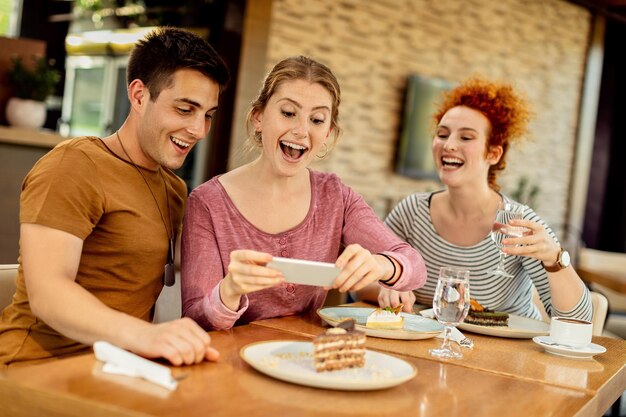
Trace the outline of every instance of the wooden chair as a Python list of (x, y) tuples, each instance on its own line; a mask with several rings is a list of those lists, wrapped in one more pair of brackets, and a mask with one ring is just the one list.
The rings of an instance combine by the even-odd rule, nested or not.
[(602, 294), (607, 299), (609, 311), (606, 321), (605, 330), (605, 336), (626, 338), (626, 294), (618, 290), (620, 287), (619, 282), (609, 278), (614, 275), (623, 276), (626, 274), (626, 254), (622, 253), (610, 252), (586, 248), (581, 248), (578, 261), (576, 267), (582, 279), (586, 279), (591, 290)]
[[(581, 248), (579, 254), (579, 258), (575, 267), (582, 279), (588, 281), (591, 285), (596, 286), (600, 289), (606, 288), (611, 290), (609, 295), (605, 294), (609, 300), (609, 304), (612, 310), (617, 310), (626, 312), (626, 295), (623, 293), (626, 274), (626, 253), (610, 252), (586, 248)], [(618, 297), (613, 300), (612, 293), (615, 293)]]
[(592, 318), (593, 328), (593, 336), (601, 336), (603, 332), (608, 310), (608, 302), (606, 297), (600, 293), (594, 291), (590, 291), (591, 298), (593, 307), (593, 314)]
[[(181, 317), (180, 276), (177, 276), (176, 282), (173, 287), (164, 287), (164, 288), (156, 303), (155, 310), (154, 322), (159, 323), (176, 319)], [(10, 304), (16, 288), (16, 278), (19, 264), (0, 264), (0, 311)]]
[(613, 252), (605, 251), (583, 247), (579, 249), (579, 258), (576, 266), (592, 269), (607, 270), (607, 271), (624, 272), (626, 269), (626, 253)]
[(16, 289), (16, 279), (18, 268), (18, 264), (0, 264), (0, 311), (10, 304), (14, 293)]

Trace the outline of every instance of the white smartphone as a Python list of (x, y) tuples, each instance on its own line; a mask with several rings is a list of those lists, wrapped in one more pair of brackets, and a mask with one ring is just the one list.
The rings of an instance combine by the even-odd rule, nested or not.
[(267, 263), (267, 267), (277, 269), (283, 273), (286, 282), (308, 285), (330, 287), (341, 271), (341, 269), (331, 263), (276, 257), (273, 260)]

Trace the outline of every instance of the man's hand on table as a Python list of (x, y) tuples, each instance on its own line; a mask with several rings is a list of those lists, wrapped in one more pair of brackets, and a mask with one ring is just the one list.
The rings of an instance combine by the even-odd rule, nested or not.
[(197, 364), (204, 360), (217, 361), (220, 353), (210, 345), (211, 340), (209, 335), (199, 325), (189, 318), (180, 319), (158, 324), (148, 324), (142, 328), (140, 332), (133, 335), (133, 343), (128, 347), (131, 351), (147, 358), (158, 358), (163, 357), (175, 366)]

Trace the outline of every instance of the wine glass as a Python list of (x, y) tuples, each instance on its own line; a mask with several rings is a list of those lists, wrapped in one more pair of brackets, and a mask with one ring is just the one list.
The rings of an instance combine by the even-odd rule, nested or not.
[(496, 275), (507, 277), (513, 277), (513, 275), (507, 272), (505, 268), (504, 261), (507, 254), (502, 251), (503, 245), (502, 240), (509, 237), (523, 237), (528, 231), (526, 227), (512, 226), (507, 223), (514, 219), (521, 219), (525, 205), (511, 202), (506, 202), (497, 212), (490, 235), (492, 240), (500, 250), (498, 264), (496, 268), (492, 273)]
[(433, 307), (434, 313), (438, 321), (444, 325), (444, 339), (440, 348), (434, 349), (430, 349), (429, 353), (433, 356), (441, 358), (450, 358), (459, 359), (463, 356), (460, 352), (452, 350), (450, 343), (450, 335), (453, 328), (463, 321), (467, 314), (470, 306), (469, 270), (455, 267), (442, 267), (439, 273), (439, 277), (433, 300)]

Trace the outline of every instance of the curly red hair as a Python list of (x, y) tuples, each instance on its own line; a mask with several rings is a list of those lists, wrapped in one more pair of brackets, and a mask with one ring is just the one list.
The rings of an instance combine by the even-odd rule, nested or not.
[(498, 162), (490, 167), (487, 178), (490, 187), (497, 191), (501, 189), (496, 181), (498, 172), (506, 168), (506, 154), (512, 141), (522, 137), (528, 132), (528, 124), (531, 114), (527, 101), (515, 91), (511, 85), (504, 83), (488, 81), (479, 77), (472, 77), (445, 94), (443, 100), (438, 107), (434, 115), (435, 123), (439, 123), (446, 112), (454, 107), (465, 106), (481, 112), (490, 121), (490, 129), (487, 133), (486, 154), (491, 146), (501, 146), (503, 151), (501, 158)]

